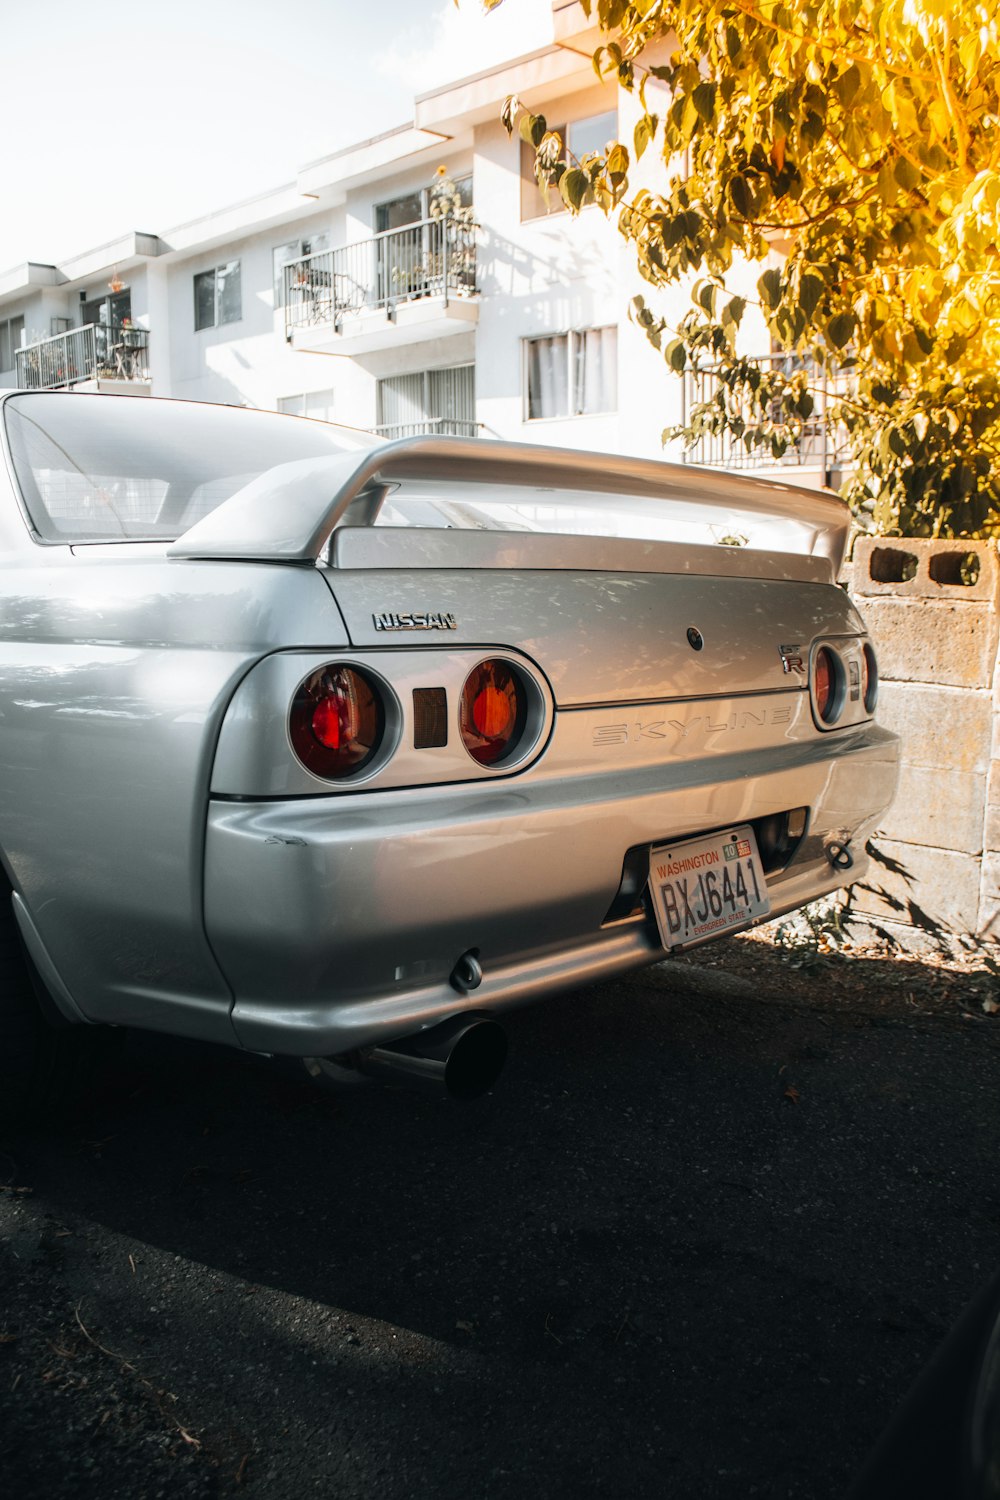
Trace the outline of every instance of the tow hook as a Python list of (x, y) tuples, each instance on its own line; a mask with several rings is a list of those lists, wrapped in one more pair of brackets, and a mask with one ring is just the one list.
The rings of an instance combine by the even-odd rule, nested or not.
[(854, 863), (853, 855), (851, 854), (848, 841), (832, 840), (825, 845), (825, 854), (832, 867), (843, 870), (848, 870), (852, 868)]
[(477, 951), (473, 949), (462, 955), (456, 964), (450, 976), (450, 985), (460, 993), (468, 993), (478, 988), (482, 982), (483, 976), (483, 971), (478, 959)]

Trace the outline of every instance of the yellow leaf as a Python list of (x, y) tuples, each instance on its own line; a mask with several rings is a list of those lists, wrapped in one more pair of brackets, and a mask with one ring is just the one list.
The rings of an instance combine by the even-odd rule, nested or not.
[(967, 80), (971, 80), (976, 73), (983, 51), (981, 36), (978, 31), (973, 30), (967, 33), (959, 42), (959, 57)]

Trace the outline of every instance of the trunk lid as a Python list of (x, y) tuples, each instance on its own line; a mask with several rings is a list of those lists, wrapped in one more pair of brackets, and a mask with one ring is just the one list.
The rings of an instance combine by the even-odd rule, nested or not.
[[(698, 575), (506, 569), (488, 573), (437, 568), (424, 570), (329, 570), (325, 573), (354, 647), (477, 646), (486, 651), (507, 647), (524, 652), (545, 672), (560, 708), (803, 689), (807, 678), (787, 671), (784, 658), (799, 647), (805, 661), (814, 638), (861, 633), (864, 626), (845, 593), (834, 586), (786, 580)], [(704, 645), (695, 650), (687, 632), (697, 632)]]

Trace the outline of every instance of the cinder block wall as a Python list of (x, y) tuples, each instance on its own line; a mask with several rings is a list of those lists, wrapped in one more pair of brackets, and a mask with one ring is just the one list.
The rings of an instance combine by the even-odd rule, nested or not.
[[(878, 718), (902, 738), (902, 769), (899, 793), (874, 844), (883, 862), (874, 862), (866, 887), (854, 887), (851, 914), (885, 927), (910, 947), (971, 937), (1000, 942), (1000, 707), (996, 670), (1000, 609), (1000, 569), (994, 544), (896, 539), (860, 539), (844, 579), (872, 634), (880, 667), (881, 686)], [(971, 582), (965, 561), (972, 553), (979, 562), (978, 576)]]

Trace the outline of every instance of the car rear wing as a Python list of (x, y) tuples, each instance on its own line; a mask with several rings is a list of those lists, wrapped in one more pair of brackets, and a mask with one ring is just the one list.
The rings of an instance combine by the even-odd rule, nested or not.
[[(808, 576), (835, 580), (846, 548), (850, 517), (846, 505), (830, 493), (728, 472), (642, 459), (475, 439), (415, 437), (356, 451), (282, 464), (256, 477), (168, 546), (170, 557), (313, 563), (326, 553), (335, 566), (378, 566), (377, 557), (396, 555), (405, 536), (409, 566), (448, 566), (436, 550), (415, 545), (422, 528), (381, 527), (366, 546), (355, 528), (372, 528), (390, 493), (396, 508), (408, 485), (424, 499), (430, 490), (443, 502), (462, 503), (472, 485), (478, 494), (496, 492), (508, 507), (552, 513), (550, 507), (603, 508), (613, 524), (616, 501), (659, 502), (653, 509), (659, 520), (654, 536), (623, 538), (608, 526), (609, 549), (624, 557), (636, 541), (648, 559), (647, 571), (657, 571), (656, 550), (700, 541), (726, 549), (811, 559)], [(526, 525), (521, 548), (564, 558), (563, 562), (535, 560), (534, 566), (580, 566), (581, 548), (561, 517), (558, 548), (544, 546), (544, 525)], [(509, 522), (495, 533), (506, 545), (496, 555), (509, 558), (513, 527)], [(329, 546), (337, 528), (351, 528), (354, 545)], [(592, 513), (581, 540), (593, 553), (595, 538)], [(477, 566), (489, 566), (482, 542)]]

